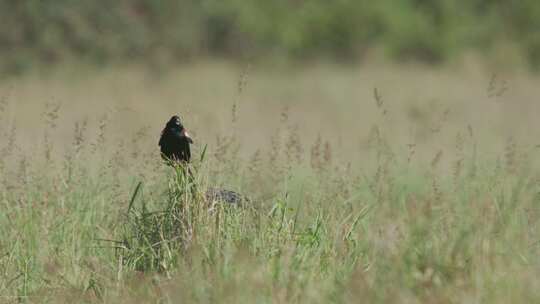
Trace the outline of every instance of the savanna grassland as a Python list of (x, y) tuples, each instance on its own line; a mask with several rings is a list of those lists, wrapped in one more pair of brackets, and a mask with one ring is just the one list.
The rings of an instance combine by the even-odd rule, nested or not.
[[(0, 303), (540, 303), (540, 91), (538, 77), (524, 72), (493, 72), (470, 63), (459, 69), (373, 64), (342, 66), (321, 63), (306, 67), (276, 67), (230, 64), (219, 61), (187, 64), (162, 75), (135, 67), (89, 69), (73, 65), (0, 81)], [(156, 145), (165, 121), (178, 112), (194, 139), (193, 179), (163, 164)], [(209, 185), (236, 190), (251, 199), (240, 207), (211, 204), (202, 194)]]

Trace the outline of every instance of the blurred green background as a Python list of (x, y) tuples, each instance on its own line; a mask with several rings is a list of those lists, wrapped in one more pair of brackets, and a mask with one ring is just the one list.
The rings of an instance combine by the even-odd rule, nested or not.
[[(287, 0), (108, 0), (0, 0), (0, 303), (359, 303), (494, 303), (540, 303), (540, 72), (540, 34), (540, 0)], [(203, 166), (194, 186), (179, 181), (161, 161), (158, 140), (166, 122), (174, 114), (180, 115), (193, 138), (194, 167)], [(211, 186), (234, 190), (254, 200), (243, 212), (204, 201), (204, 191)], [(200, 195), (193, 195), (182, 189), (201, 189)]]
[(188, 0), (122, 0), (112, 1), (100, 0), (86, 1), (64, 0), (0, 0), (0, 63), (3, 73), (21, 72), (36, 64), (50, 65), (72, 59), (93, 64), (140, 61), (152, 65), (175, 62), (182, 62), (204, 57), (218, 57), (232, 59), (266, 60), (277, 58), (298, 61), (321, 59), (343, 62), (366, 60), (368, 54), (374, 50), (384, 58), (399, 62), (410, 61), (441, 64), (472, 51), (488, 58), (492, 56), (507, 58), (506, 54), (500, 55), (499, 49), (511, 49), (513, 56), (519, 57), (528, 68), (536, 69), (540, 68), (540, 2), (536, 0), (381, 0), (377, 1), (357, 0), (271, 0), (232, 0), (210, 1)]

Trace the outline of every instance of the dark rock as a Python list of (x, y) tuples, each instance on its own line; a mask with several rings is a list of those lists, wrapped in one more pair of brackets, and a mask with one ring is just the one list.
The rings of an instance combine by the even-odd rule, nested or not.
[(236, 205), (240, 205), (244, 203), (249, 202), (249, 199), (241, 194), (234, 191), (221, 188), (208, 188), (205, 194), (207, 201), (212, 202), (224, 202), (230, 204)]

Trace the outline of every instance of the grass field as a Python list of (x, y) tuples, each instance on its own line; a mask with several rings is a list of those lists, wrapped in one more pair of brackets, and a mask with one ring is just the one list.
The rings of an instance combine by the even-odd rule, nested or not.
[[(469, 64), (467, 69), (429, 68), (415, 65), (398, 67), (379, 64), (349, 67), (319, 64), (309, 67), (283, 67), (239, 66), (221, 62), (206, 62), (183, 66), (164, 75), (129, 67), (94, 71), (72, 66), (0, 82), (0, 303), (540, 303), (540, 90), (537, 76), (516, 72), (496, 73)], [(166, 119), (179, 112), (195, 140), (195, 182), (161, 163), (156, 142)], [(243, 208), (209, 205), (200, 193), (210, 185), (236, 190), (250, 197), (252, 202)]]

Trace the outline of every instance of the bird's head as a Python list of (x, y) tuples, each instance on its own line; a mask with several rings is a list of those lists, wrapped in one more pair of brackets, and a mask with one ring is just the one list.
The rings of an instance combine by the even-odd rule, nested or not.
[(191, 137), (188, 133), (186, 128), (183, 125), (179, 116), (176, 115), (172, 117), (167, 124), (167, 128), (174, 128), (179, 129), (181, 134), (187, 139), (189, 143), (193, 143), (193, 141)]
[(175, 115), (168, 121), (167, 126), (167, 127), (171, 128), (172, 127), (183, 129), (184, 127), (179, 116)]

